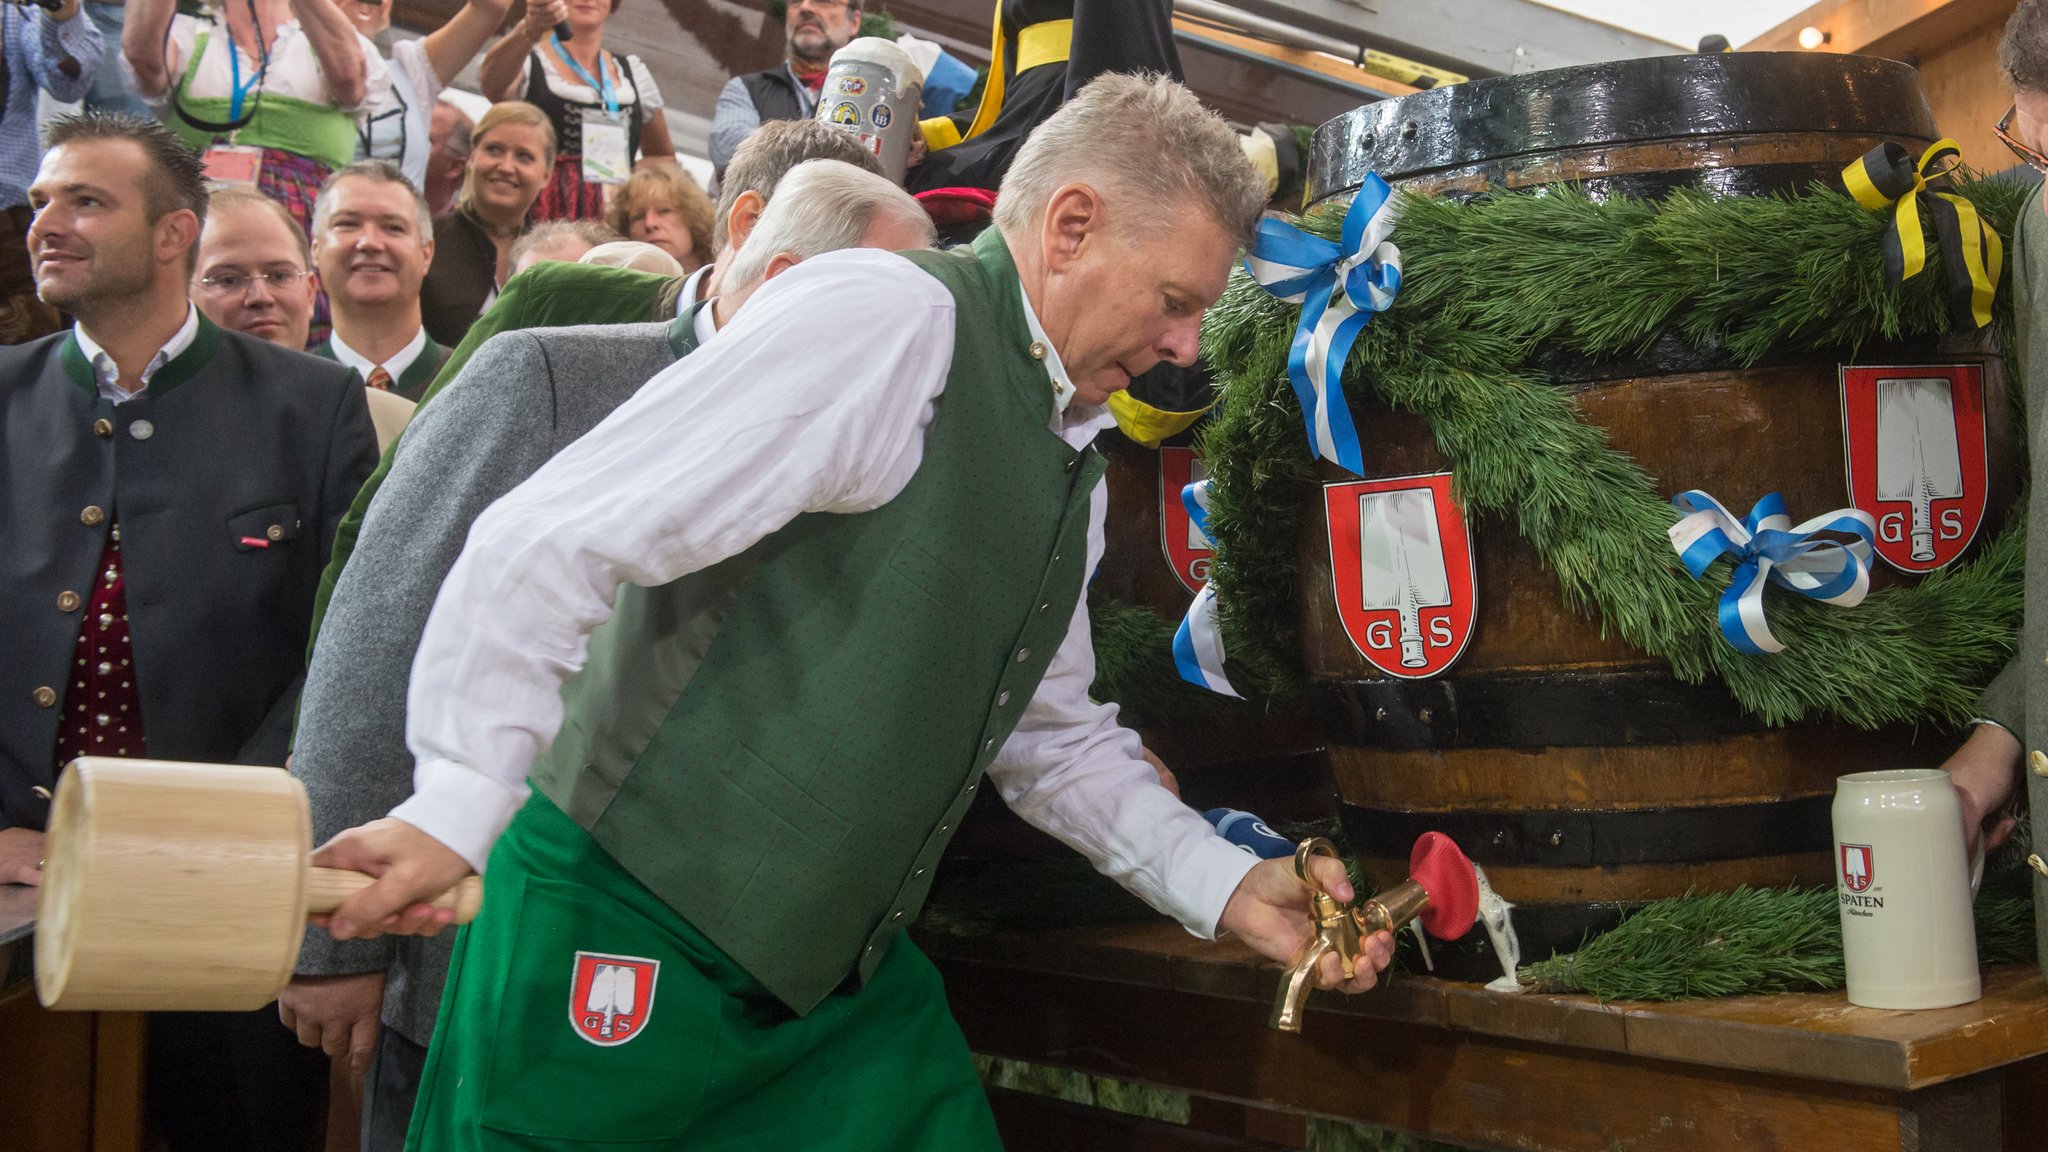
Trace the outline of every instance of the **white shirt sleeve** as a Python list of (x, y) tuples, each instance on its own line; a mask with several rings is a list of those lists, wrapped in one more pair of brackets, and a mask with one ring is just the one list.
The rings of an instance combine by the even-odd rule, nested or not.
[(638, 55), (628, 55), (623, 58), (628, 67), (628, 74), (641, 106), (643, 121), (665, 108), (663, 98), (652, 74)]
[[(1066, 635), (1034, 697), (987, 772), (1006, 802), (1023, 818), (1082, 853), (1101, 871), (1202, 938), (1213, 938), (1225, 903), (1257, 859), (1221, 838), (1207, 821), (1159, 784), (1155, 771), (1142, 758), (1139, 736), (1116, 722), (1117, 706), (1093, 702), (1087, 695), (1096, 673), (1085, 593), (1076, 604)], [(1103, 553), (1107, 486), (1099, 483), (1092, 494), (1086, 571), (1093, 573)]]
[(877, 508), (897, 495), (915, 471), (953, 353), (954, 303), (941, 283), (899, 256), (863, 248), (813, 257), (765, 285), (716, 338), (656, 376), (631, 399), (480, 516), (437, 599), (416, 655), (408, 698), (408, 742), (416, 758), (415, 795), (392, 812), (450, 846), (481, 871), (493, 842), (527, 798), (526, 773), (562, 723), (561, 686), (586, 660), (588, 634), (610, 616), (620, 584), (659, 585), (732, 557), (806, 511), (854, 513)]
[(430, 110), (445, 85), (445, 81), (437, 74), (427, 53), (424, 38), (403, 40), (394, 43), (390, 60), (394, 85), (403, 85), (408, 102), (425, 106)]

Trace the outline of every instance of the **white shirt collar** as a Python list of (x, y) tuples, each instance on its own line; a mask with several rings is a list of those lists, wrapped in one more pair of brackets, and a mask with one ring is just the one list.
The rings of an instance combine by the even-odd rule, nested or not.
[(144, 391), (156, 372), (183, 353), (195, 342), (199, 323), (197, 308), (188, 301), (188, 312), (185, 321), (168, 342), (155, 353), (139, 374), (139, 385), (135, 391), (124, 390), (119, 385), (119, 370), (111, 356), (88, 332), (83, 324), (74, 326), (74, 336), (82, 353), (93, 368), (100, 395), (117, 404), (130, 399)]
[[(677, 309), (678, 317), (699, 301), (709, 282), (709, 276), (715, 264), (706, 264), (687, 276), (678, 295)], [(715, 308), (707, 302), (706, 306), (698, 310), (693, 322), (693, 333), (700, 346), (714, 335), (717, 330), (713, 314)]]
[(715, 320), (715, 301), (707, 301), (698, 311), (692, 322), (694, 336), (699, 346), (712, 338), (718, 332)]
[(378, 365), (346, 344), (337, 331), (330, 336), (330, 347), (337, 361), (355, 370), (366, 383), (374, 369), (381, 366), (395, 383), (426, 349), (428, 341), (423, 325), (408, 344), (382, 365)]
[(1047, 335), (1020, 280), (1019, 292), (1032, 344), (1033, 358), (1040, 359), (1049, 375), (1054, 395), (1054, 410), (1056, 419), (1064, 414), (1075, 395), (1075, 388), (1056, 349)]
[(707, 286), (709, 277), (715, 264), (708, 263), (686, 276), (677, 299), (677, 315), (679, 316), (693, 304), (702, 298)]

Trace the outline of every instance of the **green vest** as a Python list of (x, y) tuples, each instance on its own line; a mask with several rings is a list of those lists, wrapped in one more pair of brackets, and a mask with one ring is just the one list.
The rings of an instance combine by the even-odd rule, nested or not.
[(565, 723), (532, 774), (536, 785), (638, 880), (798, 1013), (808, 1012), (854, 972), (864, 980), (921, 907), (943, 849), (1062, 641), (1082, 590), (1091, 493), (1105, 466), (1093, 449), (1077, 452), (1053, 433), (1050, 376), (1032, 356), (1015, 264), (993, 228), (967, 252), (906, 254), (948, 288), (957, 305), (954, 358), (918, 470), (895, 500), (862, 515), (804, 514), (739, 557), (659, 588), (623, 587), (615, 616), (591, 636), (587, 667), (564, 687)]

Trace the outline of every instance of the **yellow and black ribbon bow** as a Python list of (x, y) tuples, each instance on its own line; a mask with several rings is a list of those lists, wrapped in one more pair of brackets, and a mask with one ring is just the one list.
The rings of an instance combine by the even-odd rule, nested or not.
[(1985, 223), (1968, 200), (1956, 194), (1929, 190), (1929, 179), (1948, 175), (1960, 157), (1960, 146), (1952, 139), (1941, 139), (1928, 148), (1915, 164), (1909, 152), (1897, 142), (1885, 142), (1844, 169), (1842, 178), (1847, 190), (1861, 205), (1876, 212), (1895, 205), (1894, 219), (1884, 238), (1887, 273), (1900, 282), (1911, 279), (1927, 265), (1927, 243), (1919, 213), (1920, 192), (1929, 191), (1927, 207), (1934, 221), (1947, 284), (1946, 298), (1952, 323), (1960, 329), (1975, 330), (1991, 323), (1993, 302), (2002, 267), (2002, 244), (1995, 230)]

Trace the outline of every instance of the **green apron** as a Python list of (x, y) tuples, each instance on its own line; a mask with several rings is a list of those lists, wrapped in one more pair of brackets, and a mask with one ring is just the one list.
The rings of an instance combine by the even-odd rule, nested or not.
[[(1001, 1145), (963, 1037), (951, 1017), (937, 970), (907, 938), (900, 938), (859, 992), (841, 990), (800, 1019), (614, 862), (583, 830), (537, 791), (489, 857), (486, 908), (459, 936), (406, 1147), (411, 1152), (490, 1152), (621, 1149), (702, 1152), (999, 1152)], [(589, 969), (600, 961), (578, 952), (637, 962), (628, 990), (596, 993)], [(617, 1012), (606, 1044), (598, 1001)]]

